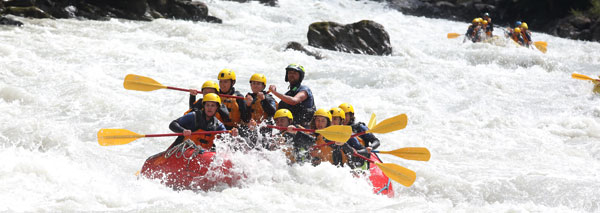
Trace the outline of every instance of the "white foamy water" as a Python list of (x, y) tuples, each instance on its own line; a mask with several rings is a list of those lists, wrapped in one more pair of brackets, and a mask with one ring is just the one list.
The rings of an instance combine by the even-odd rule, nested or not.
[[(502, 45), (462, 43), (462, 38), (448, 40), (446, 33), (466, 31), (467, 23), (407, 16), (375, 2), (354, 1), (280, 0), (280, 7), (266, 7), (256, 3), (244, 4), (216, 1), (207, 2), (211, 14), (224, 20), (224, 24), (166, 20), (143, 22), (120, 20), (104, 21), (55, 20), (15, 18), (25, 23), (23, 28), (0, 26), (0, 181), (0, 211), (251, 211), (340, 211), (527, 212), (600, 211), (600, 97), (591, 93), (592, 83), (570, 78), (572, 72), (593, 76), (600, 74), (600, 43), (573, 41), (534, 32), (534, 40), (548, 41), (548, 52)], [(285, 91), (284, 68), (288, 63), (299, 63), (307, 69), (305, 84), (312, 89), (318, 107), (327, 109), (345, 102), (353, 103), (359, 120), (367, 121), (371, 113), (376, 113), (379, 121), (405, 112), (409, 118), (407, 129), (378, 136), (382, 143), (380, 150), (391, 150), (404, 147), (427, 147), (433, 155), (429, 162), (410, 161), (382, 154), (383, 161), (399, 164), (417, 172), (417, 181), (409, 189), (394, 182), (396, 198), (373, 195), (368, 183), (332, 166), (287, 166), (282, 154), (277, 152), (240, 154), (232, 156), (249, 177), (240, 186), (207, 192), (174, 191), (152, 180), (138, 180), (135, 175), (147, 157), (164, 150), (175, 138), (143, 138), (126, 145), (106, 147), (98, 146), (96, 134), (100, 128), (123, 128), (142, 134), (169, 133), (168, 125), (187, 109), (187, 93), (169, 90), (146, 92), (124, 90), (122, 85), (124, 76), (131, 73), (150, 77), (168, 86), (198, 89), (205, 80), (214, 80), (222, 68), (234, 68), (238, 77), (237, 88), (244, 93), (249, 91), (248, 79), (252, 73), (265, 73), (270, 83)], [(307, 45), (306, 34), (309, 23), (320, 21), (353, 22), (368, 18), (382, 24), (389, 33), (394, 51), (392, 56), (367, 56), (320, 50), (327, 58), (319, 61), (296, 51), (282, 51), (288, 41), (298, 41)]]

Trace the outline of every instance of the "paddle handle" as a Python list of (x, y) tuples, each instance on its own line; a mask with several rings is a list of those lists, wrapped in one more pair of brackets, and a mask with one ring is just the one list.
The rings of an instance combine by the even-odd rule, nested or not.
[[(149, 134), (143, 136), (145, 137), (158, 137), (175, 136), (183, 136), (183, 133), (171, 133), (167, 134)], [(196, 132), (190, 133), (193, 135), (210, 134), (218, 134), (223, 133), (230, 132), (230, 130), (225, 130), (221, 131), (212, 131)]]
[[(221, 94), (217, 94), (221, 97), (230, 98), (240, 99), (244, 99), (244, 97), (232, 95)], [(166, 88), (168, 89), (182, 91), (189, 92), (192, 90), (190, 89), (186, 89), (174, 87), (168, 86)], [(201, 91), (195, 90), (199, 93), (203, 93)]]
[[(294, 128), (292, 128), (292, 130), (297, 131), (311, 132), (315, 132), (315, 130), (311, 129)], [(272, 128), (282, 130), (286, 130), (289, 128), (287, 127), (282, 127), (270, 125), (267, 125), (268, 128)]]

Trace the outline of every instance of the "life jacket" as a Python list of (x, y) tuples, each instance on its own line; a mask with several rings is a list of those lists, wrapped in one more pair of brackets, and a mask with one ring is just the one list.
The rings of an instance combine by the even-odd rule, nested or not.
[[(272, 116), (270, 116), (264, 111), (261, 101), (258, 101), (256, 97), (258, 95), (254, 94), (249, 94), (253, 97), (253, 101), (251, 104), (250, 109), (251, 119), (255, 120), (258, 124), (259, 123), (263, 120), (271, 119), (269, 118)], [(276, 110), (278, 105), (276, 102), (275, 104), (275, 108)], [(267, 94), (265, 94), (265, 99), (267, 96)]]
[[(194, 119), (195, 119), (193, 127), (188, 127), (192, 132), (215, 131), (219, 130), (223, 130), (221, 122), (214, 117), (213, 117), (206, 121), (206, 116), (203, 111), (194, 110)], [(196, 145), (200, 146), (205, 149), (209, 150), (213, 149), (213, 142), (215, 138), (215, 134), (199, 134), (197, 135), (191, 135), (186, 137), (182, 136), (178, 136), (174, 143), (170, 147), (170, 148), (179, 144), (188, 139), (192, 140)]]
[(517, 43), (517, 44), (522, 45), (520, 41), (518, 36), (520, 35), (518, 34), (517, 33), (513, 31), (511, 34), (511, 39)]
[[(330, 141), (326, 141), (322, 135), (318, 135), (317, 139), (316, 140), (316, 145), (319, 146), (318, 150), (318, 154), (316, 157), (320, 159), (321, 163), (327, 161), (334, 165), (336, 165), (334, 160), (334, 156), (333, 154), (334, 150), (336, 150), (340, 152), (342, 157), (341, 162), (339, 165), (343, 165), (348, 163), (348, 160), (345, 153), (344, 152), (340, 147), (334, 144), (330, 145), (322, 145), (320, 144), (325, 144)], [(334, 147), (338, 148), (339, 149), (334, 149)]]
[[(192, 135), (185, 137), (184, 136), (184, 141), (188, 139), (193, 141), (196, 145), (200, 146), (205, 149), (207, 150), (211, 150), (212, 149), (214, 144), (213, 143), (214, 140), (216, 135), (214, 134), (200, 134), (196, 135)], [(204, 130), (200, 129), (195, 131), (193, 132), (204, 132)]]
[[(225, 126), (229, 129), (236, 126), (240, 124), (242, 124), (241, 119), (241, 111), (236, 98), (231, 98), (221, 97), (221, 101), (224, 106), (228, 109), (230, 121), (222, 121)], [(233, 95), (242, 97), (243, 96), (232, 87), (231, 90), (232, 90), (231, 94), (227, 94), (228, 95)], [(225, 94), (227, 93), (219, 93), (221, 94)]]
[(293, 106), (282, 101), (279, 102), (278, 109), (288, 109), (292, 114), (294, 118), (293, 124), (298, 124), (302, 126), (307, 126), (312, 118), (316, 109), (314, 102), (314, 98), (312, 93), (310, 89), (303, 85), (292, 85), (290, 90), (285, 93), (285, 95), (293, 97), (301, 91), (306, 91), (308, 97), (302, 102)]
[(523, 39), (525, 44), (529, 44), (530, 42), (528, 38), (529, 37), (527, 33), (529, 31), (527, 30), (522, 30), (521, 32), (521, 36)]

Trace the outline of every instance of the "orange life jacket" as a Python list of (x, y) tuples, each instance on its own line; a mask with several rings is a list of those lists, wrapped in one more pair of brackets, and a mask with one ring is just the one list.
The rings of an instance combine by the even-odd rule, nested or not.
[[(188, 139), (192, 140), (196, 145), (200, 146), (205, 149), (208, 150), (212, 149), (214, 144), (213, 143), (214, 140), (216, 135), (214, 134), (198, 134), (196, 135), (192, 135), (185, 137), (184, 136), (184, 141)], [(193, 132), (204, 132), (204, 130), (200, 129), (196, 131)]]
[(518, 35), (517, 33), (513, 31), (511, 34), (511, 39), (517, 43), (517, 44), (522, 45), (519, 40), (518, 37), (519, 33)]
[[(255, 120), (258, 124), (259, 123), (263, 120), (265, 120), (269, 119), (268, 115), (265, 112), (262, 107), (261, 101), (256, 100), (250, 107), (251, 109), (251, 119)], [(277, 110), (278, 105), (276, 102), (275, 110), (276, 108)]]
[(521, 36), (523, 39), (525, 43), (525, 44), (529, 44), (530, 41), (526, 38), (528, 37), (527, 34), (527, 30), (522, 30), (520, 34), (521, 34)]
[[(324, 162), (327, 161), (334, 165), (333, 156), (333, 148), (327, 145), (324, 145), (319, 147), (317, 153), (318, 153), (316, 157), (317, 157), (322, 161), (320, 162)], [(322, 135), (319, 135), (316, 140), (316, 145), (318, 146), (322, 144), (326, 144), (327, 143), (324, 139)], [(347, 164), (348, 160), (343, 150), (339, 150), (342, 152), (342, 161), (341, 165)]]
[(241, 113), (239, 107), (235, 98), (231, 98), (221, 97), (222, 103), (222, 104), (226, 106), (229, 111), (230, 122), (221, 121), (226, 126), (230, 127), (234, 127), (242, 123), (241, 120)]

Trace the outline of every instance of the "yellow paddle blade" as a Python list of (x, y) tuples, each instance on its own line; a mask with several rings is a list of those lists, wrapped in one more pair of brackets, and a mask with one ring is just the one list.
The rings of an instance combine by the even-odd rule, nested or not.
[(144, 91), (152, 91), (154, 90), (167, 88), (168, 87), (163, 85), (151, 78), (137, 75), (133, 74), (129, 74), (125, 77), (123, 85), (125, 89), (131, 90)]
[(547, 51), (547, 43), (542, 41), (537, 41), (539, 42), (534, 42), (534, 46), (539, 50), (544, 53), (548, 52)]
[(547, 47), (548, 43), (547, 45), (547, 42), (543, 41), (537, 41), (535, 42), (534, 43), (534, 44), (542, 46)]
[(391, 118), (384, 120), (380, 123), (376, 124), (373, 128), (368, 130), (367, 133), (386, 133), (398, 130), (403, 129), (407, 126), (407, 118), (406, 114), (402, 114)]
[(368, 123), (367, 128), (369, 129), (373, 128), (374, 125), (375, 127), (376, 121), (376, 117), (375, 113), (372, 113), (371, 117)]
[(460, 34), (456, 33), (448, 33), (447, 36), (448, 39), (451, 39), (456, 38), (460, 36)]
[(416, 179), (416, 173), (413, 171), (404, 167), (395, 164), (389, 163), (379, 163), (375, 162), (377, 166), (381, 169), (384, 174), (393, 180), (407, 187), (409, 187), (413, 184)]
[(351, 136), (353, 132), (351, 126), (339, 125), (334, 125), (320, 130), (316, 130), (315, 132), (320, 134), (327, 139), (333, 141), (342, 142), (346, 142)]
[(395, 149), (397, 150), (389, 151), (378, 151), (379, 153), (386, 154), (391, 154), (395, 156), (410, 160), (423, 161), (429, 161), (431, 156), (431, 155), (428, 149), (423, 147), (406, 147), (408, 148)]
[(125, 129), (100, 129), (97, 134), (98, 139), (98, 143), (103, 146), (121, 145), (129, 143), (139, 138), (144, 137), (145, 137), (145, 135), (141, 135), (130, 131)]
[(582, 80), (594, 80), (594, 79), (586, 75), (576, 73), (572, 73), (572, 78)]

